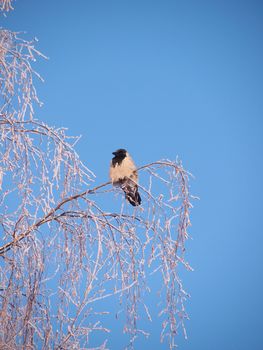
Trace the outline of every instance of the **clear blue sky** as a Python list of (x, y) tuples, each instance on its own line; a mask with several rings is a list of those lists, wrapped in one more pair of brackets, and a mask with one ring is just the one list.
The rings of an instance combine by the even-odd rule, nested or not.
[[(192, 183), (192, 192), (201, 197), (192, 212), (193, 226), (191, 230), (193, 241), (188, 241), (188, 257), (196, 272), (186, 275), (185, 284), (192, 297), (187, 306), (191, 318), (187, 325), (189, 340), (177, 339), (181, 350), (258, 350), (262, 349), (263, 278), (262, 181), (263, 177), (262, 156), (263, 88), (263, 2), (250, 0), (206, 0), (151, 0), (103, 0), (56, 1), (52, 0), (16, 0), (14, 12), (1, 19), (1, 26), (17, 31), (26, 30), (28, 38), (36, 36), (39, 40), (38, 48), (51, 59), (46, 62), (42, 60), (35, 66), (45, 79), (45, 84), (38, 84), (39, 96), (45, 104), (36, 116), (52, 125), (69, 127), (69, 134), (84, 136), (77, 147), (81, 157), (96, 174), (98, 183), (106, 181), (112, 151), (120, 147), (126, 147), (139, 165), (163, 158), (175, 159), (177, 154), (183, 161), (184, 166), (197, 177)], [(155, 320), (149, 344), (137, 348), (161, 350), (165, 347), (159, 345), (159, 324)], [(118, 350), (116, 343), (112, 349)]]

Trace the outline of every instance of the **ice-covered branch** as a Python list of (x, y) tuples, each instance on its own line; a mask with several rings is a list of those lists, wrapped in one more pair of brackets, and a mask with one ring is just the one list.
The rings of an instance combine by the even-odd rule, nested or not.
[[(107, 336), (110, 330), (104, 325), (108, 305), (103, 301), (117, 297), (126, 317), (122, 331), (129, 333), (131, 348), (139, 335), (148, 336), (141, 323), (142, 317), (152, 321), (151, 309), (147, 302), (150, 291), (149, 282), (152, 275), (158, 275), (160, 297), (159, 314), (162, 326), (161, 340), (167, 339), (171, 350), (175, 347), (175, 337), (180, 327), (186, 336), (184, 321), (188, 318), (185, 308), (185, 302), (188, 297), (179, 274), (180, 267), (191, 270), (185, 255), (190, 223), (190, 214), (192, 197), (189, 190), (189, 180), (191, 176), (183, 167), (180, 161), (160, 160), (139, 167), (141, 206), (134, 209), (125, 200), (123, 193), (107, 182), (94, 186), (95, 175), (80, 159), (74, 148), (80, 137), (69, 137), (65, 128), (54, 128), (35, 118), (35, 106), (39, 103), (33, 80), (41, 78), (33, 68), (35, 58), (43, 56), (35, 47), (36, 40), (27, 41), (20, 38), (20, 34), (0, 29), (0, 258), (0, 348), (17, 349), (34, 348), (57, 349), (91, 349), (90, 339), (95, 331)], [(11, 1), (0, 1), (3, 10), (11, 9)], [(106, 338), (95, 349), (106, 349)]]

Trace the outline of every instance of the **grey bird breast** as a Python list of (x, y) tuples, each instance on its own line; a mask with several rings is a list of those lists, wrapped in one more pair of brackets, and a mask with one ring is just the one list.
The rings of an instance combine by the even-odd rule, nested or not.
[(116, 163), (114, 167), (111, 161), (110, 174), (110, 178), (113, 183), (117, 183), (121, 180), (125, 178), (130, 178), (137, 183), (138, 179), (138, 175), (136, 169), (136, 167), (133, 161), (129, 155), (127, 155), (120, 163)]

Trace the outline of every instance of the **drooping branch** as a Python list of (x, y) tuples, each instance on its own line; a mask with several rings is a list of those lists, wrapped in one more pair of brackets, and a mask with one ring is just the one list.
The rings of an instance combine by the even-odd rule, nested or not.
[(55, 219), (55, 213), (62, 208), (63, 205), (67, 203), (84, 197), (85, 195), (94, 193), (99, 189), (104, 187), (110, 184), (112, 182), (107, 182), (105, 183), (100, 185), (93, 188), (94, 189), (89, 189), (79, 194), (74, 195), (67, 198), (63, 200), (54, 208), (50, 210), (47, 214), (32, 225), (24, 232), (23, 232), (17, 236), (16, 237), (13, 241), (9, 242), (4, 245), (0, 247), (0, 256), (2, 256), (21, 241), (22, 240), (27, 237), (30, 233), (38, 229), (42, 225), (51, 221)]
[(5, 12), (9, 12), (7, 11), (13, 10), (12, 4), (13, 0), (0, 0), (0, 11)]
[[(52, 232), (51, 223), (59, 226), (51, 235), (45, 230), (51, 240), (55, 239), (65, 241), (66, 246), (60, 248), (61, 253), (65, 251), (65, 257), (75, 251), (73, 259), (67, 269), (75, 271), (74, 286), (64, 285), (60, 286), (62, 300), (77, 307), (74, 326), (58, 343), (69, 349), (73, 346), (72, 339), (76, 339), (74, 329), (84, 316), (86, 308), (92, 303), (119, 294), (121, 298), (127, 298), (127, 325), (124, 330), (132, 335), (132, 343), (140, 333), (145, 334), (134, 321), (137, 317), (138, 306), (141, 302), (149, 314), (148, 306), (143, 301), (141, 288), (145, 281), (146, 273), (143, 266), (148, 260), (148, 266), (154, 266), (153, 273), (161, 271), (165, 288), (167, 304), (160, 313), (161, 317), (168, 316), (163, 325), (162, 340), (166, 335), (174, 339), (180, 324), (184, 329), (184, 319), (188, 319), (184, 307), (184, 302), (187, 297), (177, 273), (177, 265), (181, 264), (188, 269), (192, 269), (184, 259), (185, 241), (188, 237), (187, 229), (190, 223), (189, 218), (189, 211), (191, 207), (188, 185), (188, 175), (179, 162), (163, 161), (157, 161), (138, 168), (143, 185), (139, 185), (143, 199), (142, 209), (129, 214), (129, 205), (126, 212), (123, 207), (119, 213), (102, 210), (89, 196), (93, 194), (101, 195), (117, 192), (115, 190), (100, 192), (101, 189), (111, 184), (107, 182), (76, 194), (65, 197), (47, 211), (45, 215), (15, 237), (11, 242), (7, 243), (0, 248), (0, 255), (8, 257), (6, 253), (16, 247), (16, 257), (20, 255), (18, 250), (24, 251), (26, 246), (38, 241), (37, 234), (31, 234), (45, 224)], [(80, 304), (74, 301), (74, 290), (77, 284), (76, 278), (82, 269), (78, 273), (75, 269), (83, 259), (87, 259), (86, 266), (92, 265), (86, 284), (86, 291)], [(164, 184), (167, 188), (166, 195), (164, 189), (161, 197), (154, 192), (154, 180)], [(101, 286), (109, 284), (113, 277), (117, 286), (112, 290)], [(67, 238), (68, 234), (72, 235), (72, 248), (68, 248)], [(97, 248), (97, 257), (93, 264), (91, 256)], [(31, 240), (18, 247), (18, 243), (23, 241), (28, 236)], [(92, 244), (83, 246), (82, 240), (91, 240)], [(148, 186), (144, 178), (147, 174), (148, 180)], [(81, 235), (81, 241), (77, 244), (79, 235)], [(107, 277), (99, 278), (101, 273)], [(80, 262), (77, 254), (81, 254)], [(140, 238), (143, 231), (144, 239)], [(173, 299), (176, 292), (177, 300)], [(60, 231), (61, 237), (57, 236)], [(108, 251), (106, 255), (102, 252)]]
[[(9, 242), (4, 245), (0, 247), (0, 256), (2, 256), (13, 247), (32, 232), (36, 230), (44, 224), (53, 220), (56, 218), (55, 214), (66, 204), (84, 197), (89, 194), (93, 194), (100, 189), (111, 184), (111, 182), (109, 181), (91, 189), (87, 189), (87, 190), (81, 193), (70, 196), (66, 198), (61, 201), (45, 215), (40, 219), (39, 219), (24, 232), (18, 235), (13, 241)], [(184, 174), (190, 174), (186, 173), (184, 169), (179, 167), (178, 165), (169, 161), (157, 161), (145, 165), (138, 168), (137, 170), (148, 169), (152, 166), (156, 166), (156, 165), (172, 167), (174, 168), (176, 172), (180, 172), (184, 182)], [(179, 234), (185, 235), (187, 227)], [(187, 198), (188, 193), (185, 193), (185, 188), (183, 192)], [(76, 212), (74, 216), (77, 216)], [(188, 209), (183, 209), (186, 211)], [(188, 218), (188, 213), (187, 216)], [(182, 226), (181, 229), (182, 231)]]
[[(151, 310), (147, 302), (147, 296), (150, 291), (149, 282), (151, 274), (159, 274), (160, 284), (160, 316), (162, 327), (161, 340), (168, 339), (170, 349), (174, 349), (177, 330), (182, 328), (186, 338), (184, 322), (188, 318), (184, 304), (188, 297), (179, 275), (179, 266), (192, 270), (185, 257), (186, 248), (185, 244), (189, 234), (191, 201), (194, 197), (189, 192), (189, 174), (179, 161), (160, 160), (140, 167), (140, 191), (143, 201), (142, 206), (134, 209), (126, 203), (122, 192), (112, 187), (104, 189), (112, 183), (106, 182), (96, 186), (91, 186), (95, 176), (89, 168), (83, 164), (75, 150), (75, 145), (79, 138), (68, 137), (65, 128), (53, 128), (34, 118), (34, 105), (39, 102), (33, 82), (35, 78), (42, 78), (33, 70), (33, 63), (36, 57), (43, 56), (35, 47), (35, 40), (27, 41), (20, 38), (19, 34), (0, 29), (0, 227), (2, 232), (0, 246), (0, 309), (0, 348), (19, 349), (25, 348), (66, 349), (91, 349), (90, 336), (95, 332), (108, 333), (109, 329), (103, 325), (103, 318), (107, 313), (107, 303), (103, 304), (108, 298), (118, 297), (126, 315), (123, 331), (130, 335), (130, 347), (133, 348), (135, 339), (140, 335), (147, 335), (140, 323), (139, 316), (152, 320)], [(0, 0), (0, 6), (6, 10), (11, 9), (11, 1)], [(105, 350), (107, 340), (103, 340), (96, 349)], [(99, 300), (101, 310), (105, 307), (105, 311), (97, 311), (96, 304)], [(146, 314), (141, 316), (141, 305)]]

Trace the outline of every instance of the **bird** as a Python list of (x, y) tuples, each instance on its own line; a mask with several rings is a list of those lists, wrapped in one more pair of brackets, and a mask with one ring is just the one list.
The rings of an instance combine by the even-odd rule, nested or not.
[(110, 178), (113, 185), (121, 187), (125, 194), (125, 197), (132, 206), (139, 206), (141, 203), (141, 199), (140, 195), (138, 191), (138, 173), (134, 162), (129, 154), (125, 149), (121, 148), (111, 153), (115, 156), (111, 159), (110, 168)]

